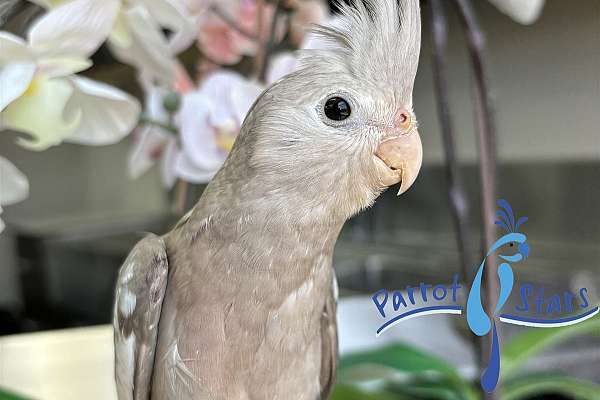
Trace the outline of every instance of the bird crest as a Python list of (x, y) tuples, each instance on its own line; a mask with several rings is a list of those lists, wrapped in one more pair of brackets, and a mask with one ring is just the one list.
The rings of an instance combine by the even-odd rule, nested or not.
[(519, 228), (529, 219), (526, 217), (521, 217), (517, 219), (513, 212), (512, 208), (507, 200), (501, 199), (496, 202), (500, 208), (496, 213), (497, 220), (496, 218), (495, 224), (500, 226), (509, 233), (514, 233), (519, 232)]
[(302, 64), (306, 67), (317, 66), (322, 69), (333, 72), (340, 69), (362, 80), (372, 82), (383, 88), (389, 88), (391, 84), (399, 96), (406, 98), (411, 97), (418, 65), (421, 41), (421, 25), (419, 0), (396, 0), (353, 0), (350, 5), (339, 4), (341, 16), (332, 26), (315, 26), (312, 31), (326, 44), (324, 49), (314, 49), (305, 51)]

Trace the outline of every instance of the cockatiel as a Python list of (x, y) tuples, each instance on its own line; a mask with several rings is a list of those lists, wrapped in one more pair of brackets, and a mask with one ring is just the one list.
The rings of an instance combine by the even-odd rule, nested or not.
[(412, 94), (420, 50), (420, 13), (419, 0), (370, 0), (342, 7), (343, 22), (334, 28), (318, 27), (315, 32), (328, 42), (326, 48), (305, 53), (300, 69), (276, 82), (257, 99), (247, 116), (230, 155), (191, 211), (168, 233), (162, 236), (149, 235), (135, 246), (119, 272), (114, 313), (117, 388), (119, 399), (225, 399), (313, 400), (327, 398), (334, 380), (337, 352), (336, 315), (336, 286), (332, 265), (332, 254), (336, 240), (345, 220), (371, 204), (389, 186), (400, 183), (400, 192), (406, 191), (416, 179), (422, 160), (422, 149), (412, 108)]

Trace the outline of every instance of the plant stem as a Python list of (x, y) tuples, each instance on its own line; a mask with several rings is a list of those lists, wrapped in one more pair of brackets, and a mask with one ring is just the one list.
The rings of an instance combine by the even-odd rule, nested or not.
[(261, 37), (247, 30), (241, 26), (228, 14), (217, 5), (214, 4), (208, 9), (224, 21), (228, 25), (233, 29), (239, 33), (252, 40), (259, 42)]
[(141, 114), (139, 118), (139, 123), (141, 124), (145, 124), (152, 125), (158, 127), (175, 135), (179, 134), (178, 133), (177, 129), (171, 124), (167, 123), (164, 123), (153, 119), (147, 115), (145, 114)]
[(182, 215), (186, 212), (188, 195), (189, 183), (181, 179), (177, 181), (175, 189), (174, 206), (174, 210), (177, 215)]
[(432, 51), (434, 80), (438, 112), (444, 147), (447, 177), (449, 186), (448, 194), (455, 226), (461, 265), (461, 273), (464, 279), (469, 280), (471, 279), (473, 265), (470, 254), (470, 249), (468, 245), (470, 237), (469, 224), (469, 205), (459, 164), (456, 157), (454, 128), (449, 103), (447, 69), (447, 41), (448, 37), (447, 24), (443, 0), (431, 0), (432, 23), (431, 25), (432, 31), (433, 47)]
[[(492, 102), (489, 89), (487, 72), (485, 64), (485, 36), (479, 25), (470, 0), (455, 0), (461, 22), (465, 31), (470, 56), (473, 69), (476, 124), (478, 133), (478, 143), (480, 158), (481, 200), (483, 231), (483, 254), (493, 244), (495, 236), (494, 216), (496, 193), (496, 160), (495, 137), (496, 133)], [(498, 297), (499, 287), (497, 277), (497, 261), (491, 257), (487, 259), (485, 280), (486, 282), (485, 299), (488, 311), (493, 314)], [(500, 395), (497, 391), (491, 394), (486, 395), (486, 399), (497, 399)], [(482, 341), (484, 347), (483, 355), (488, 354), (489, 340)]]
[(28, 8), (31, 4), (23, 0), (5, 0), (0, 6), (0, 28), (2, 28), (13, 18)]
[(272, 55), (276, 45), (276, 39), (277, 27), (279, 19), (282, 14), (283, 9), (281, 0), (275, 0), (275, 11), (271, 22), (270, 33), (269, 39), (263, 49), (261, 54), (257, 56), (256, 70), (259, 81), (264, 83), (265, 81), (267, 69), (268, 69), (269, 61)]
[[(472, 278), (474, 265), (471, 255), (471, 249), (469, 245), (471, 237), (469, 218), (469, 204), (459, 163), (456, 155), (454, 126), (451, 114), (449, 98), (448, 79), (447, 51), (448, 33), (446, 13), (443, 0), (430, 0), (431, 17), (432, 56), (434, 83), (439, 119), (443, 142), (445, 157), (446, 175), (448, 183), (448, 196), (456, 233), (461, 275), (466, 282), (470, 282)], [(471, 342), (481, 368), (481, 350), (479, 346), (479, 338), (471, 334)]]

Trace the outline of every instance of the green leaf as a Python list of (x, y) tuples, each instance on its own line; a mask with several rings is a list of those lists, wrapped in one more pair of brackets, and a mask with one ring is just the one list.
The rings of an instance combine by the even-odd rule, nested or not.
[(529, 398), (534, 395), (538, 396), (546, 394), (558, 394), (572, 398), (575, 400), (600, 400), (600, 385), (590, 382), (564, 376), (547, 375), (541, 376), (530, 376), (505, 382), (502, 386), (502, 400), (517, 400)]
[(345, 384), (336, 385), (332, 394), (329, 399), (332, 400), (409, 400), (412, 398), (398, 394), (394, 394), (384, 391), (367, 392), (351, 385)]
[(404, 344), (393, 344), (376, 350), (352, 354), (342, 357), (339, 364), (339, 370), (342, 375), (347, 370), (353, 367), (364, 364), (373, 364), (387, 367), (402, 372), (418, 374), (427, 373), (438, 373), (443, 376), (448, 376), (458, 380), (461, 379), (453, 367), (444, 361), (436, 357)]
[(548, 348), (575, 336), (587, 334), (600, 334), (600, 316), (596, 317), (581, 323), (565, 327), (555, 328), (537, 328), (527, 330), (517, 335), (503, 346), (502, 357), (502, 372), (504, 377), (508, 377), (515, 373), (527, 359), (547, 349)]
[[(448, 382), (432, 382), (422, 381), (424, 382), (415, 381), (408, 384), (401, 384), (403, 383), (389, 385), (389, 390), (395, 393), (399, 393), (404, 395), (411, 399), (445, 400), (461, 400), (465, 398), (464, 394), (454, 386)], [(479, 398), (473, 394), (473, 396), (469, 396), (466, 398)]]
[[(352, 354), (342, 358), (339, 364), (339, 372), (338, 381), (342, 383), (353, 383), (357, 381), (366, 381), (378, 378), (385, 381), (394, 381), (394, 376), (401, 379), (407, 388), (417, 381), (439, 384), (436, 390), (441, 390), (442, 386), (451, 392), (460, 394), (459, 398), (474, 399), (476, 396), (470, 384), (461, 377), (451, 365), (436, 357), (404, 344), (394, 344), (371, 351)], [(438, 397), (445, 399), (450, 397)]]
[(2, 389), (0, 389), (0, 400), (27, 400), (23, 397), (21, 397), (12, 392), (8, 392)]

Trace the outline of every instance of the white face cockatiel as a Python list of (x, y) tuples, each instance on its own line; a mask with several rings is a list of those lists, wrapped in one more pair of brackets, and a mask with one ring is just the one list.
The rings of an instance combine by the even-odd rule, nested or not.
[(262, 94), (250, 111), (227, 161), (206, 189), (196, 206), (165, 236), (150, 235), (136, 245), (122, 267), (118, 278), (114, 318), (118, 399), (302, 399), (311, 400), (327, 398), (335, 374), (337, 347), (332, 250), (345, 220), (371, 204), (386, 187), (400, 182), (400, 192), (406, 191), (416, 179), (422, 161), (422, 149), (412, 109), (412, 94), (420, 47), (420, 15), (419, 0), (370, 0), (343, 8), (344, 22), (335, 28), (317, 28), (317, 33), (329, 42), (327, 48), (306, 53), (300, 70), (278, 81)]

